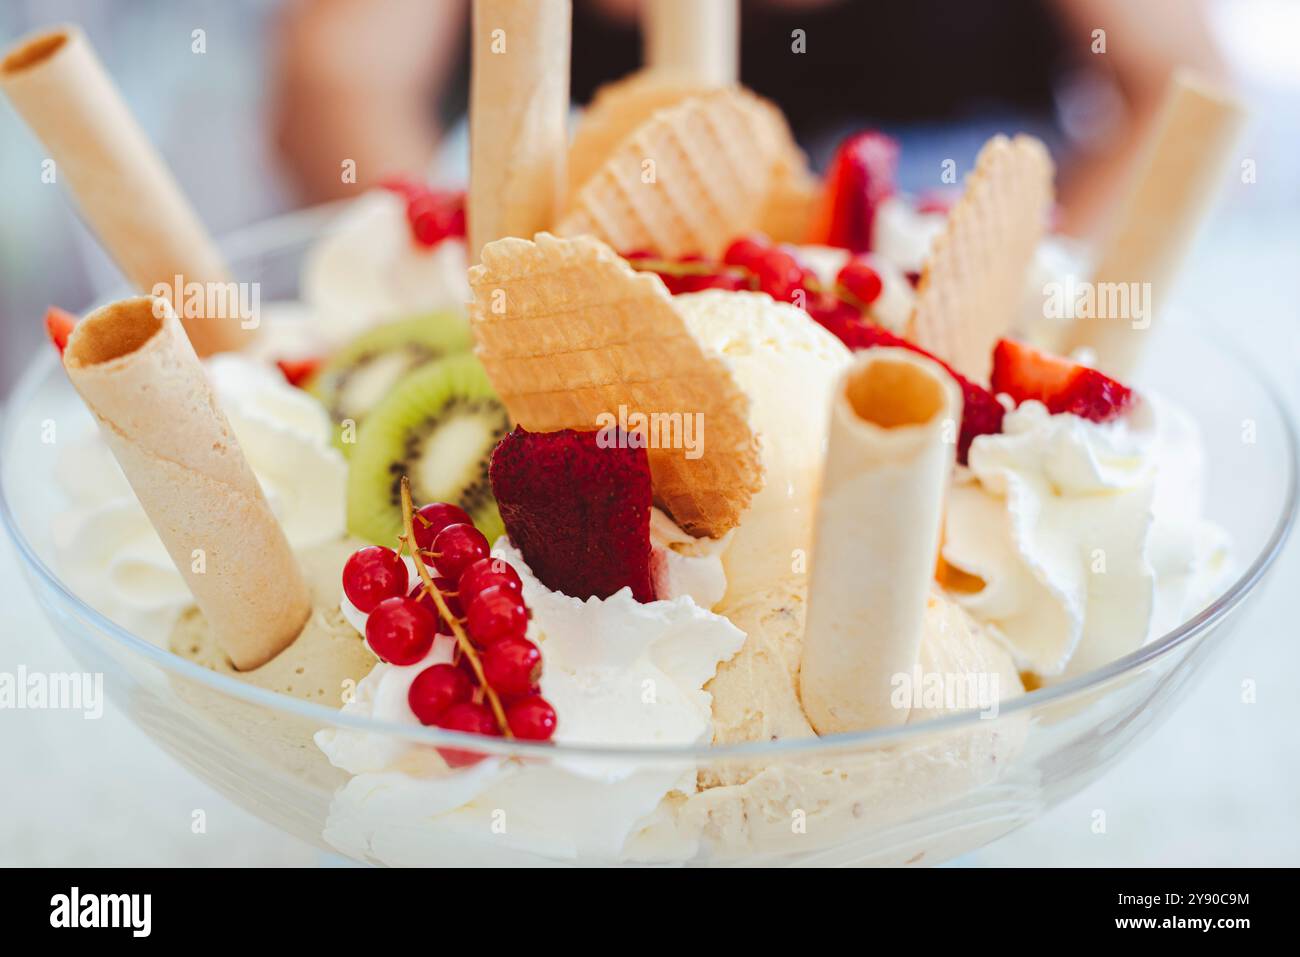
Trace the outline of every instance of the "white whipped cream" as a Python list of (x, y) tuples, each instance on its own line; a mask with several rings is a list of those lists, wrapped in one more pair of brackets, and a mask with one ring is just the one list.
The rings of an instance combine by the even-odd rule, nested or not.
[(921, 272), (935, 239), (944, 230), (947, 220), (946, 213), (919, 212), (909, 199), (898, 194), (884, 200), (876, 209), (872, 229), (872, 250), (879, 256), (891, 262), (902, 272)]
[[(66, 579), (83, 599), (115, 621), (142, 634), (164, 638), (180, 612), (194, 600), (97, 429), (70, 441), (56, 465), (56, 478), (72, 505), (53, 522), (57, 560)], [(325, 410), (312, 397), (287, 384), (278, 370), (241, 356), (223, 353), (203, 363), (218, 400), (292, 547), (300, 550), (338, 539), (345, 533), (346, 466), (339, 452), (330, 443), (331, 426)]]
[[(656, 823), (659, 804), (672, 791), (695, 791), (695, 769), (687, 762), (654, 765), (617, 759), (558, 757), (544, 764), (489, 758), (467, 768), (447, 769), (435, 750), (347, 729), (319, 731), (315, 740), (332, 763), (355, 776), (335, 795), (325, 835), (340, 850), (392, 865), (454, 859), (462, 846), (467, 860), (481, 862), (495, 841), (504, 862), (528, 852), (561, 859), (594, 856), (609, 860), (650, 853), (638, 836)], [(712, 737), (711, 696), (703, 690), (720, 663), (732, 657), (744, 643), (744, 634), (685, 594), (638, 604), (626, 588), (606, 599), (582, 600), (548, 590), (504, 537), (492, 552), (519, 571), (530, 612), (529, 636), (543, 652), (541, 691), (557, 712), (556, 743), (607, 746), (687, 746), (707, 743)], [(451, 656), (451, 639), (440, 638), (424, 661), (407, 667), (378, 663), (342, 711), (392, 722), (416, 724), (406, 696), (420, 671)], [(344, 614), (363, 634), (365, 618), (344, 599)], [(666, 849), (656, 843), (655, 855), (690, 852), (692, 848)]]
[(324, 236), (307, 254), (301, 279), (303, 298), (318, 316), (319, 332), (329, 344), (342, 344), (368, 328), (381, 323), (439, 309), (463, 310), (472, 296), (468, 285), (466, 248), (463, 240), (448, 238), (429, 248), (414, 241), (406, 215), (405, 199), (390, 190), (380, 189), (368, 192), (346, 207)]
[(1103, 425), (1069, 414), (1051, 415), (1041, 403), (1029, 401), (1006, 415), (1003, 434), (979, 436), (972, 445), (968, 469), (960, 469), (948, 502), (943, 557), (951, 565), (984, 582), (976, 591), (955, 590), (955, 597), (977, 619), (1007, 640), (1021, 666), (1044, 676), (1080, 673), (1127, 653), (1185, 620), (1207, 601), (1227, 570), (1226, 534), (1201, 516), (1202, 451), (1196, 428), (1188, 416), (1159, 397), (1146, 394), (1126, 417)]
[(652, 562), (656, 595), (674, 597), (689, 595), (702, 609), (711, 610), (725, 595), (727, 581), (721, 557), (729, 545), (733, 531), (720, 539), (695, 538), (683, 531), (659, 508), (651, 508), (650, 534), (654, 555)]
[(1064, 290), (1072, 290), (1091, 279), (1091, 266), (1084, 248), (1076, 242), (1060, 236), (1046, 236), (1039, 245), (1029, 265), (1022, 306), (1016, 318), (1014, 330), (1017, 337), (1048, 352), (1062, 353), (1067, 350), (1066, 338), (1073, 324), (1068, 311), (1048, 309), (1048, 304), (1059, 299)]

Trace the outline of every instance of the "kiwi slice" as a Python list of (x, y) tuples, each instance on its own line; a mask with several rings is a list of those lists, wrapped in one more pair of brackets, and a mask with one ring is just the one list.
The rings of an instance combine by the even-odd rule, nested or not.
[(415, 506), (445, 501), (465, 509), (491, 543), (504, 531), (488, 477), (488, 463), (493, 448), (511, 428), (509, 417), (478, 360), (468, 353), (449, 357), (421, 366), (403, 378), (387, 397), (374, 407), (359, 429), (355, 449), (349, 461), (347, 505), (349, 531), (357, 537), (392, 547), (401, 529), (400, 478), (409, 475)]
[(472, 337), (464, 317), (452, 312), (442, 312), (385, 324), (363, 334), (333, 355), (312, 377), (305, 387), (324, 404), (335, 423), (334, 442), (349, 459), (356, 445), (353, 441), (344, 441), (343, 422), (350, 419), (357, 428), (404, 376), (416, 368), (449, 355), (466, 352), (472, 344)]

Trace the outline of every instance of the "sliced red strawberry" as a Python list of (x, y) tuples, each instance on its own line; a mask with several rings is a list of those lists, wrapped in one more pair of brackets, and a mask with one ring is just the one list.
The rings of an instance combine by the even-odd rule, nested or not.
[(1097, 422), (1104, 422), (1122, 415), (1136, 400), (1130, 388), (1096, 370), (1014, 340), (1004, 339), (996, 344), (991, 382), (994, 392), (1007, 394), (1017, 403), (1032, 399), (1040, 401), (1054, 414), (1069, 413)]
[(605, 598), (628, 586), (637, 601), (654, 601), (649, 526), (652, 499), (650, 470), (645, 448), (625, 448), (627, 436), (615, 430), (532, 433), (518, 427), (498, 443), (490, 459), (489, 476), (507, 534), (537, 578), (549, 588), (582, 599), (592, 597)]
[(324, 361), (324, 357), (309, 357), (305, 358), (277, 360), (276, 364), (290, 385), (301, 388), (309, 378), (314, 375)]
[(46, 311), (45, 322), (47, 333), (51, 341), (57, 349), (60, 356), (64, 353), (69, 337), (77, 321), (77, 317), (70, 313), (57, 307), (51, 306)]
[(810, 242), (846, 248), (854, 252), (870, 251), (872, 243), (872, 231), (876, 210), (885, 199), (896, 191), (895, 180), (899, 154), (898, 142), (879, 131), (868, 130), (850, 137), (841, 144), (827, 172), (821, 207), (816, 216), (809, 237)]
[(966, 465), (970, 445), (976, 436), (1001, 432), (1005, 410), (993, 393), (968, 380), (941, 360), (912, 343), (880, 327), (864, 321), (845, 319), (842, 314), (836, 321), (822, 323), (854, 351), (880, 346), (904, 348), (930, 358), (939, 363), (961, 387), (963, 402), (963, 413), (957, 448), (957, 461)]

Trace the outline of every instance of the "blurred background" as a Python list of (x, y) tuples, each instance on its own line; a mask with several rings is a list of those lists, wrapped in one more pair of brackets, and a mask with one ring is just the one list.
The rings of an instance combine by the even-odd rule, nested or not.
[[(904, 186), (914, 192), (936, 187), (943, 158), (965, 170), (990, 132), (1030, 130), (1049, 142), (1060, 170), (1063, 228), (1085, 237), (1105, 221), (1106, 211), (1169, 71), (1183, 64), (1235, 85), (1255, 115), (1241, 155), (1256, 162), (1257, 181), (1232, 188), (1198, 242), (1175, 299), (1230, 329), (1300, 406), (1300, 304), (1292, 286), (1300, 251), (1300, 3), (1287, 0), (743, 0), (742, 80), (781, 105), (818, 168), (845, 130), (875, 124), (902, 138)], [(283, 211), (359, 191), (388, 173), (425, 169), (440, 182), (464, 182), (468, 2), (447, 0), (11, 0), (0, 6), (0, 43), (61, 20), (80, 24), (213, 234), (219, 235)], [(1174, 720), (1096, 785), (1028, 828), (969, 859), (968, 863), (1096, 864), (1300, 864), (1300, 751), (1293, 743), (1300, 712), (1291, 677), (1300, 671), (1300, 642), (1295, 642), (1300, 555), (1294, 541), (1246, 636), (1221, 657)], [(231, 806), (182, 771), (112, 710), (98, 723), (65, 713), (0, 711), (0, 756), (23, 769), (21, 783), (0, 793), (0, 864), (301, 864), (320, 855)], [(0, 395), (5, 394), (45, 339), (41, 319), (49, 303), (78, 311), (122, 286), (118, 272), (80, 223), (62, 186), (41, 183), (42, 149), (5, 102), (0, 104)], [(636, 67), (640, 58), (636, 0), (575, 0), (572, 96), (581, 105), (595, 87)], [(23, 586), (10, 545), (0, 541), (0, 670), (73, 668)], [(209, 812), (209, 835), (191, 836), (187, 821), (163, 822), (181, 795)], [(339, 183), (339, 156), (358, 160), (359, 184)], [(1258, 681), (1259, 703), (1242, 705), (1241, 683)], [(805, 29), (808, 52), (792, 56), (789, 36)], [(1097, 808), (1112, 822), (1101, 836), (1091, 826)], [(1095, 52), (1096, 30), (1105, 30), (1105, 53)]]

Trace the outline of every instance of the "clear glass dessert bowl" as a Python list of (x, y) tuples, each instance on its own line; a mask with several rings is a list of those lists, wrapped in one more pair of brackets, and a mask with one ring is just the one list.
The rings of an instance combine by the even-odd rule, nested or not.
[[(1200, 424), (1207, 452), (1207, 514), (1231, 535), (1235, 575), (1219, 596), (1195, 617), (1136, 651), (1087, 674), (1005, 701), (994, 715), (968, 712), (913, 725), (817, 739), (772, 741), (719, 748), (615, 748), (506, 742), (362, 718), (260, 689), (192, 663), (119, 626), (78, 598), (57, 574), (50, 518), (62, 505), (53, 481), (59, 423), (84, 412), (51, 351), (37, 357), (8, 400), (0, 441), (0, 512), (32, 588), (59, 635), (87, 671), (102, 673), (110, 698), (173, 756), (236, 803), (309, 842), (363, 861), (390, 864), (905, 864), (941, 862), (1006, 834), (1096, 779), (1131, 745), (1173, 712), (1201, 665), (1237, 630), (1281, 550), (1297, 511), (1297, 440), (1284, 406), (1263, 375), (1217, 337), (1179, 316), (1152, 344), (1137, 384), (1159, 391), (1190, 412)], [(407, 774), (377, 773), (351, 778), (326, 760), (314, 737), (325, 729), (364, 739), (367, 747), (459, 745), (486, 758), (456, 774), (478, 798), (447, 814), (449, 788), (424, 788), (418, 763)], [(295, 297), (301, 258), (331, 212), (320, 209), (269, 221), (232, 238), (225, 246), (239, 278), (261, 282), (262, 301)], [(643, 808), (645, 797), (694, 778), (719, 786)], [(473, 777), (496, 773), (504, 766), (526, 769), (509, 785), (476, 792)], [(647, 827), (630, 843), (616, 820), (643, 812)]]

